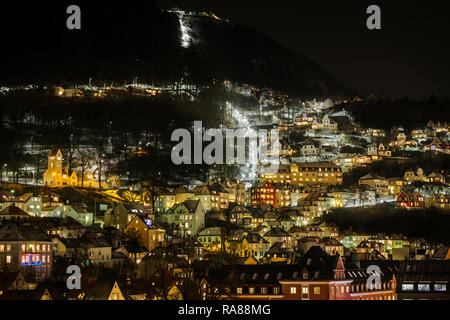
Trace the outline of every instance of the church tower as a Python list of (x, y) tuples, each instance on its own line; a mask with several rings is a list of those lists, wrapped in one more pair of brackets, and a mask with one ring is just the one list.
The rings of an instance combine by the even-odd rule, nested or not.
[(50, 151), (48, 158), (48, 169), (57, 171), (62, 170), (62, 163), (63, 159), (62, 158), (62, 154), (60, 149), (56, 150), (54, 150)]

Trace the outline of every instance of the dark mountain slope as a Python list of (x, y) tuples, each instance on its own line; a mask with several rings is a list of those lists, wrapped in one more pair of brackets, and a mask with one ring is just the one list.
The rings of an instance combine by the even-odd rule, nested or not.
[[(97, 81), (108, 81), (129, 82), (137, 77), (141, 81), (176, 81), (182, 78), (191, 83), (209, 83), (212, 79), (227, 80), (264, 86), (307, 97), (344, 96), (354, 96), (353, 91), (324, 71), (316, 64), (308, 59), (283, 47), (259, 32), (242, 25), (236, 25), (207, 17), (185, 17), (180, 21), (178, 14), (161, 11), (152, 1), (119, 4), (102, 1), (95, 4), (85, 1), (79, 2), (82, 12), (82, 31), (69, 31), (66, 27), (66, 7), (72, 3), (62, 1), (57, 4), (29, 4), (25, 11), (19, 3), (2, 11), (2, 28), (8, 31), (0, 45), (0, 49), (4, 55), (1, 77), (2, 82), (13, 84), (24, 83), (87, 82), (90, 77)], [(181, 45), (181, 21), (187, 25), (194, 40), (187, 49)]]

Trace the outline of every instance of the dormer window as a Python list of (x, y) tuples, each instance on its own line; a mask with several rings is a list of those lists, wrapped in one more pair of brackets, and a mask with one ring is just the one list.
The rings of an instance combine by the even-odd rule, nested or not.
[(308, 279), (308, 274), (309, 273), (305, 272), (303, 274), (303, 279), (306, 280)]

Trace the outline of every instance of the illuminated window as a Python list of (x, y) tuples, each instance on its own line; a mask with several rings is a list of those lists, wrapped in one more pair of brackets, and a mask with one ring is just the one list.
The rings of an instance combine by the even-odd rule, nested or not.
[(315, 295), (319, 295), (320, 293), (320, 287), (315, 287), (314, 289), (314, 293)]
[(446, 284), (435, 284), (434, 287), (434, 291), (441, 292), (443, 292), (447, 291)]
[(402, 291), (414, 291), (414, 284), (402, 284)]
[(291, 287), (290, 290), (291, 295), (292, 294), (296, 294), (296, 287)]
[(430, 284), (418, 284), (418, 291), (426, 292), (430, 291)]
[(6, 258), (6, 263), (9, 264), (11, 263), (12, 259), (12, 257), (8, 255)]

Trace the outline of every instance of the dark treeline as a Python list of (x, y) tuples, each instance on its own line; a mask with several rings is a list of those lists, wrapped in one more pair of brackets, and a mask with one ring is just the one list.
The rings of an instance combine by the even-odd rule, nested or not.
[(346, 108), (355, 117), (355, 121), (365, 128), (378, 128), (386, 130), (390, 130), (394, 127), (403, 126), (406, 130), (410, 130), (426, 126), (430, 120), (444, 122), (450, 122), (450, 98), (439, 99), (432, 95), (430, 98), (418, 101), (407, 98), (393, 100), (385, 98), (383, 99), (370, 99), (360, 102), (355, 102), (335, 107), (338, 109)]
[(330, 213), (323, 216), (324, 220), (336, 223), (342, 231), (351, 229), (354, 231), (370, 234), (385, 233), (389, 235), (396, 234), (402, 234), (409, 237), (418, 238), (423, 238), (435, 244), (450, 244), (450, 213), (434, 209), (415, 210), (397, 209), (385, 205), (372, 208), (362, 208), (358, 209), (352, 208), (343, 208), (335, 209)]
[(27, 91), (15, 91), (0, 97), (3, 108), (4, 116), (13, 121), (23, 121), (27, 115), (32, 115), (31, 124), (40, 125), (48, 125), (63, 124), (69, 120), (71, 127), (78, 128), (134, 132), (151, 129), (158, 133), (166, 133), (168, 128), (172, 126), (183, 128), (189, 127), (190, 123), (195, 120), (201, 120), (211, 127), (218, 124), (218, 108), (215, 100), (204, 99), (194, 102), (188, 102), (181, 99), (175, 99), (169, 95), (163, 94), (155, 97), (91, 98), (62, 99), (51, 95), (44, 91), (37, 92), (31, 90)]

